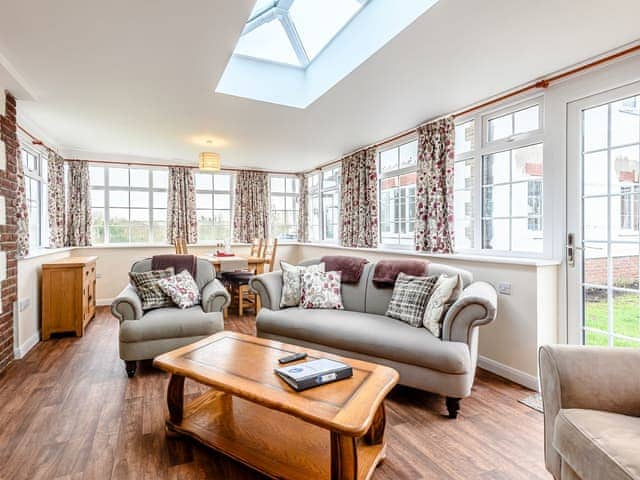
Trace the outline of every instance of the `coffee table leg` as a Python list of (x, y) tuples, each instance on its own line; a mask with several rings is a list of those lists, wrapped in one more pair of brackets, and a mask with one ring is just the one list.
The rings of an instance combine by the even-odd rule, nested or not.
[(373, 445), (380, 444), (383, 440), (386, 423), (386, 417), (384, 403), (381, 403), (377, 410), (370, 428), (365, 435), (364, 439), (368, 444)]
[(180, 424), (183, 418), (184, 398), (184, 383), (185, 377), (177, 374), (172, 374), (167, 391), (167, 401), (170, 419), (171, 423), (176, 424)]
[(331, 480), (356, 480), (358, 473), (356, 438), (352, 437), (348, 437), (335, 432), (331, 432)]

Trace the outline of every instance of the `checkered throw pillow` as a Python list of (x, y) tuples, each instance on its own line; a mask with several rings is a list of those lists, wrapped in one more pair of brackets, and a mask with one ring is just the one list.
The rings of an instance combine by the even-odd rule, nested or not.
[(162, 279), (168, 279), (174, 275), (174, 268), (170, 267), (163, 270), (154, 270), (143, 272), (129, 272), (129, 276), (142, 302), (142, 306), (143, 310), (166, 307), (170, 307), (174, 305), (171, 299), (161, 288), (158, 282)]
[(400, 273), (397, 278), (394, 287), (391, 300), (386, 313), (387, 316), (406, 322), (415, 327), (421, 327), (423, 324), (424, 313), (438, 277), (437, 276), (427, 277), (417, 277)]

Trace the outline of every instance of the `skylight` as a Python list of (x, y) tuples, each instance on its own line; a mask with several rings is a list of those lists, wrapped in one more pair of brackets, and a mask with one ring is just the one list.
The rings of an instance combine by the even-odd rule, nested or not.
[(318, 55), (367, 3), (369, 0), (257, 0), (254, 8), (239, 40), (234, 53), (238, 55), (305, 68), (315, 59)]

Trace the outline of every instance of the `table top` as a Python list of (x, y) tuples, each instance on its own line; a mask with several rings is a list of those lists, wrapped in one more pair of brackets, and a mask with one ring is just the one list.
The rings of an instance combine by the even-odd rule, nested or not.
[[(288, 344), (232, 332), (224, 331), (192, 344), (156, 357), (154, 365), (173, 374), (181, 375), (258, 404), (290, 414), (315, 425), (350, 436), (362, 436), (369, 429), (378, 408), (388, 393), (398, 381), (399, 375), (394, 369), (387, 367)], [(344, 362), (353, 368), (353, 377), (300, 392), (296, 392), (274, 373), (274, 368), (279, 366), (277, 359), (296, 352), (307, 352), (308, 356), (304, 361), (319, 358), (328, 358)]]
[(222, 256), (208, 255), (204, 258), (206, 258), (214, 263), (218, 262), (231, 261), (246, 260), (249, 264), (268, 263), (269, 259), (261, 257), (249, 256), (251, 257), (246, 257), (238, 255), (228, 256)]

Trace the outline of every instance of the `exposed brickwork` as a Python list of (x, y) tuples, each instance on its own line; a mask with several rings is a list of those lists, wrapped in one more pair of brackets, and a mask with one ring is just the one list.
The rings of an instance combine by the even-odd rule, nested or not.
[[(640, 273), (640, 258), (637, 256), (622, 256), (620, 257), (613, 257), (612, 262), (614, 281), (615, 286), (631, 287), (632, 286), (637, 287)], [(585, 260), (584, 278), (587, 283), (599, 285), (607, 285), (607, 257), (603, 258), (594, 258)]]
[[(13, 321), (13, 304), (16, 300), (17, 292), (16, 230), (15, 209), (14, 203), (16, 188), (16, 163), (18, 159), (18, 145), (16, 119), (16, 99), (7, 92), (4, 116), (0, 114), (0, 126), (1, 138), (6, 146), (6, 171), (0, 170), (0, 196), (5, 196), (6, 206), (6, 225), (0, 225), (0, 249), (6, 252), (7, 258), (7, 278), (0, 286), (1, 291), (2, 311), (0, 315), (0, 373), (13, 359), (14, 342)], [(5, 92), (0, 92), (4, 96)]]

